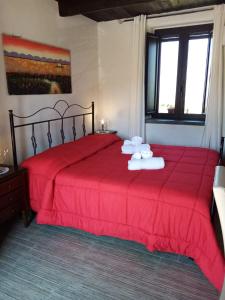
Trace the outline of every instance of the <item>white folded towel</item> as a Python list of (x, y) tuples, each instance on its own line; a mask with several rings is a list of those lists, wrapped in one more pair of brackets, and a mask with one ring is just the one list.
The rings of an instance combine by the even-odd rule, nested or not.
[(142, 144), (143, 140), (142, 137), (136, 136), (135, 136), (131, 138), (131, 142), (135, 145), (138, 145)]
[(137, 152), (145, 151), (149, 151), (150, 150), (150, 146), (147, 144), (134, 145), (130, 144), (131, 145), (123, 145), (121, 148), (123, 154), (133, 154)]
[(132, 141), (128, 140), (124, 140), (123, 146), (124, 145), (133, 145)]
[(143, 159), (137, 160), (139, 159), (129, 160), (128, 163), (128, 170), (152, 170), (161, 169), (165, 167), (165, 163), (163, 158), (161, 157), (151, 157), (153, 158)]
[(135, 136), (130, 139), (132, 140), (124, 140), (124, 144), (122, 145), (138, 145), (142, 144), (143, 140), (142, 138), (138, 136)]
[(150, 150), (146, 151), (141, 151), (141, 156), (143, 159), (147, 159), (151, 157), (153, 157), (153, 152)]
[(142, 157), (141, 152), (137, 152), (133, 154), (131, 158), (131, 160), (136, 159), (141, 159)]

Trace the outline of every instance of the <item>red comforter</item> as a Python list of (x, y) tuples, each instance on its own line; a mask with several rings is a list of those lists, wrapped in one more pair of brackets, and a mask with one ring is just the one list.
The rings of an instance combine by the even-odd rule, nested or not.
[(215, 287), (220, 290), (222, 286), (224, 275), (224, 259), (217, 243), (210, 219), (210, 207), (215, 166), (218, 160), (218, 155), (215, 151), (199, 148), (152, 145), (154, 156), (163, 156), (167, 165), (161, 170), (128, 171), (127, 163), (130, 156), (121, 154), (121, 141), (116, 135), (94, 135), (83, 138), (78, 141), (55, 147), (25, 161), (22, 166), (29, 170), (30, 199), (32, 208), (37, 212), (37, 223), (68, 226), (85, 230), (100, 235), (107, 235), (136, 241), (145, 244), (150, 251), (156, 250), (176, 253), (192, 257)]

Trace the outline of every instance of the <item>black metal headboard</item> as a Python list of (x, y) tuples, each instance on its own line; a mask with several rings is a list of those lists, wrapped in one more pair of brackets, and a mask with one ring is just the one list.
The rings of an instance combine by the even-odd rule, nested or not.
[[(60, 129), (61, 141), (63, 145), (65, 141), (64, 126), (64, 119), (72, 119), (72, 127), (73, 139), (75, 142), (76, 136), (76, 118), (81, 117), (83, 120), (82, 124), (83, 136), (85, 136), (86, 132), (85, 117), (91, 114), (92, 120), (92, 133), (93, 135), (95, 130), (94, 125), (94, 102), (91, 103), (91, 106), (87, 107), (84, 107), (78, 104), (72, 104), (70, 105), (67, 101), (63, 100), (58, 100), (51, 108), (50, 106), (42, 108), (38, 110), (32, 114), (27, 116), (19, 116), (13, 113), (13, 110), (9, 110), (9, 115), (11, 135), (13, 158), (14, 167), (18, 167), (17, 156), (16, 142), (15, 133), (15, 129), (22, 127), (31, 126), (32, 130), (31, 140), (33, 149), (34, 156), (37, 152), (37, 141), (35, 135), (35, 125), (45, 123), (47, 123), (47, 131), (46, 135), (48, 140), (48, 145), (50, 149), (52, 145), (51, 123), (55, 121), (61, 121), (61, 125)], [(47, 110), (53, 110), (60, 116), (57, 118), (20, 124), (15, 125), (14, 120), (15, 118), (20, 119), (28, 119), (35, 116), (41, 112)], [(69, 109), (75, 106), (85, 110), (90, 110), (90, 112), (74, 115), (69, 116), (65, 116)], [(62, 101), (66, 106), (65, 111), (61, 112), (57, 109), (57, 105)]]

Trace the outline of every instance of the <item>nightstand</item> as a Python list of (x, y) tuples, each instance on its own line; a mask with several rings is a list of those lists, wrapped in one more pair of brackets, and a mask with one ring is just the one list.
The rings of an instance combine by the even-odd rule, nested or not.
[(22, 168), (15, 169), (10, 166), (6, 166), (9, 167), (9, 171), (5, 174), (0, 175), (0, 224), (12, 219), (21, 213), (22, 213), (22, 216), (25, 227), (29, 224), (30, 215), (30, 211), (28, 198), (27, 183), (27, 171)]
[(115, 134), (118, 132), (114, 130), (97, 130), (96, 129), (95, 134)]

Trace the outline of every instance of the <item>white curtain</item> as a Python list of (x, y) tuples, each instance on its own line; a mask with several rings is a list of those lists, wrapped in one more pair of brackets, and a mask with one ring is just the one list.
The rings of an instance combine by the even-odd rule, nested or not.
[(224, 98), (223, 89), (223, 44), (225, 31), (224, 30), (225, 13), (224, 9), (225, 5), (216, 5), (214, 12), (214, 19), (213, 40), (212, 59), (211, 64), (209, 84), (209, 90), (207, 102), (206, 119), (206, 123), (202, 142), (202, 146), (205, 147), (217, 150), (219, 150), (220, 145), (220, 141), (222, 133), (223, 111), (223, 102)]
[(145, 114), (144, 110), (145, 104), (144, 94), (145, 88), (144, 89), (145, 83), (144, 81), (145, 77), (145, 51), (146, 29), (146, 16), (142, 15), (134, 18), (133, 26), (132, 39), (132, 50), (131, 73), (130, 103), (129, 120), (129, 137), (136, 136), (136, 135), (141, 136), (145, 141)]

